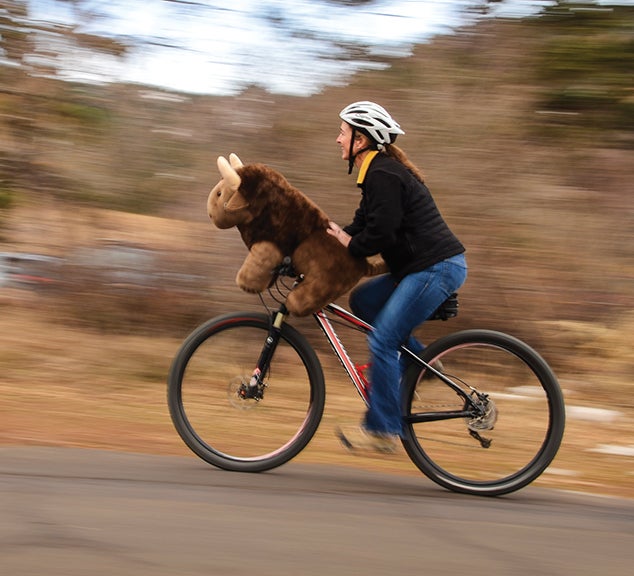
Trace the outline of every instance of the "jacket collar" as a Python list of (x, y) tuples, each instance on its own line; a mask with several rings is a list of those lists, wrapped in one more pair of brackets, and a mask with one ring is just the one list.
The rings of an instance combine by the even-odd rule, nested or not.
[(363, 184), (366, 176), (367, 171), (371, 163), (374, 158), (379, 152), (376, 150), (372, 150), (366, 155), (364, 159), (360, 168), (357, 180), (357, 185)]

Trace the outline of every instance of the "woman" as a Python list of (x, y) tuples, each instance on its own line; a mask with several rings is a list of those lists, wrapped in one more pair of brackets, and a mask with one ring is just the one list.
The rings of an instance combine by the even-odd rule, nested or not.
[(463, 246), (444, 221), (419, 171), (395, 143), (396, 137), (404, 132), (386, 110), (373, 102), (361, 101), (348, 106), (340, 112), (341, 124), (337, 142), (341, 148), (343, 160), (348, 160), (348, 174), (355, 165), (358, 169), (357, 185), (361, 190), (361, 200), (351, 224), (342, 228), (332, 221), (328, 232), (337, 238), (355, 257), (366, 257), (381, 253), (390, 273), (372, 278), (354, 289), (350, 297), (350, 306), (354, 313), (374, 326), (375, 330), (368, 337), (372, 365), (369, 407), (361, 426), (351, 430), (338, 430), (337, 434), (346, 448), (390, 452), (396, 449), (398, 437), (402, 435), (400, 384), (402, 373), (399, 348), (406, 341), (413, 352), (420, 352), (424, 347), (411, 336), (413, 329), (427, 320), (444, 300), (461, 286), (466, 278), (467, 270)]

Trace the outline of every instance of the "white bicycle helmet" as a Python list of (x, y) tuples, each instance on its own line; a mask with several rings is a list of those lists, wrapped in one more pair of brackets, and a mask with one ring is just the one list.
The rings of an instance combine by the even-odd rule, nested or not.
[(355, 128), (365, 133), (380, 145), (393, 143), (399, 134), (405, 134), (398, 124), (383, 107), (370, 101), (359, 101), (346, 106), (340, 113), (340, 118)]

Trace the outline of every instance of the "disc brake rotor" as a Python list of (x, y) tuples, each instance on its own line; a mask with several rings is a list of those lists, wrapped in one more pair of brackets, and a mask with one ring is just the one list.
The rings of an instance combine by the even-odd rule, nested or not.
[(230, 404), (235, 408), (241, 410), (249, 410), (255, 408), (259, 402), (253, 398), (246, 398), (239, 392), (249, 385), (249, 378), (237, 376), (229, 382), (227, 393), (227, 396)]
[(497, 420), (498, 412), (494, 402), (490, 397), (487, 397), (481, 401), (481, 406), (483, 413), (479, 416), (470, 418), (466, 418), (468, 429), (476, 432), (486, 430), (492, 430)]

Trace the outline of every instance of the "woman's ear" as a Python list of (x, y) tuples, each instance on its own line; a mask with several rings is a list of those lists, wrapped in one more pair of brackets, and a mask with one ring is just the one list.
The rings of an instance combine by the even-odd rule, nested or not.
[(371, 143), (369, 138), (365, 135), (361, 133), (356, 132), (354, 140), (355, 146), (354, 144), (354, 149), (359, 150), (369, 147)]

